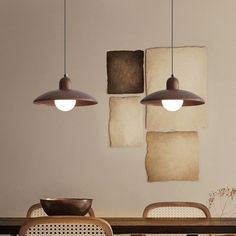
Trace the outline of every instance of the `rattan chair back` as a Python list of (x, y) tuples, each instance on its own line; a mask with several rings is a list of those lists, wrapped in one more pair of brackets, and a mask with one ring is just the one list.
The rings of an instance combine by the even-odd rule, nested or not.
[(88, 217), (62, 216), (58, 216), (56, 217), (37, 217), (29, 219), (20, 229), (19, 236), (61, 236), (59, 235), (68, 236), (77, 236), (75, 235), (81, 236), (85, 235), (102, 236), (113, 236), (112, 230), (108, 222), (104, 221), (104, 220), (92, 217)]
[[(199, 217), (206, 218), (210, 218), (211, 216), (209, 209), (204, 205), (200, 203), (192, 202), (157, 202), (149, 205), (144, 209), (143, 213), (143, 217), (164, 218), (172, 218), (177, 217), (192, 218)], [(182, 236), (185, 234), (172, 234), (169, 236)], [(158, 236), (166, 236), (169, 234), (158, 234)], [(149, 236), (153, 236), (156, 234), (151, 234), (153, 235), (149, 235)]]
[(156, 202), (158, 203), (153, 203), (149, 205), (145, 208), (143, 213), (143, 217), (154, 217), (156, 218), (161, 217), (166, 217), (170, 218), (177, 217), (202, 217), (207, 218), (211, 217), (211, 215), (208, 208), (204, 205), (200, 203), (192, 202)]
[[(28, 209), (26, 216), (27, 217), (38, 217), (47, 216), (46, 212), (43, 209), (40, 203), (37, 203), (33, 205)], [(91, 207), (88, 213), (88, 216), (92, 217), (96, 217), (95, 216), (94, 212), (92, 208)]]

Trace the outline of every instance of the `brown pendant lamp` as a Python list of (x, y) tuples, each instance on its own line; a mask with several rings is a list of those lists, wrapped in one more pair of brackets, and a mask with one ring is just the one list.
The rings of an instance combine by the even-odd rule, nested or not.
[(180, 90), (179, 87), (179, 83), (178, 79), (174, 76), (173, 69), (173, 15), (173, 0), (171, 0), (171, 77), (167, 80), (166, 85), (166, 89), (164, 90), (157, 91), (148, 95), (144, 98), (141, 101), (142, 104), (148, 105), (163, 106), (166, 110), (171, 111), (175, 111), (179, 110), (182, 106), (192, 106), (201, 105), (205, 103), (203, 99), (197, 95), (191, 92), (184, 90)]
[(59, 110), (64, 111), (68, 111), (72, 110), (75, 106), (85, 106), (97, 104), (97, 101), (91, 96), (83, 92), (76, 90), (72, 90), (71, 87), (71, 81), (68, 77), (66, 71), (66, 0), (64, 0), (64, 77), (60, 80), (59, 84), (59, 88), (60, 89), (47, 92), (41, 95), (34, 100), (35, 105), (36, 104), (42, 104), (50, 106), (56, 106)]

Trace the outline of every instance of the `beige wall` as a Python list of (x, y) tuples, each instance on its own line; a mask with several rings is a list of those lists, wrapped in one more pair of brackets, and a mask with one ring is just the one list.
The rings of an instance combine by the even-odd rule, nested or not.
[(63, 73), (63, 38), (62, 34), (63, 12), (63, 0), (0, 0), (0, 105), (1, 109), (0, 122), (0, 190), (0, 216), (24, 215), (28, 206), (38, 201), (43, 197), (90, 197), (94, 199), (93, 207), (98, 215), (111, 216), (130, 216), (141, 215), (144, 206), (151, 202), (165, 200), (190, 200), (206, 203), (209, 192), (223, 186), (236, 187), (236, 154), (235, 143), (236, 137), (235, 126), (236, 114), (235, 110), (236, 100), (236, 43), (235, 14), (236, 0), (175, 0), (175, 46), (205, 45), (208, 49), (209, 128), (200, 131), (200, 180), (196, 182), (179, 182), (147, 183), (144, 165), (145, 148), (108, 148), (108, 96), (106, 92), (106, 51), (121, 49), (143, 49), (151, 47), (170, 45), (170, 0), (68, 0), (68, 73), (72, 80), (73, 88), (91, 93), (99, 102), (98, 106), (80, 108), (68, 113), (63, 113), (52, 108), (36, 106), (32, 102), (34, 98), (47, 90), (55, 89)]

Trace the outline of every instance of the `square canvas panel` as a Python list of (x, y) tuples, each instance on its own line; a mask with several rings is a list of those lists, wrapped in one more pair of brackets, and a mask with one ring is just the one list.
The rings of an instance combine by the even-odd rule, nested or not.
[(149, 182), (160, 181), (194, 181), (198, 180), (199, 176), (198, 144), (198, 133), (194, 131), (190, 132), (148, 132), (146, 137), (147, 141), (146, 168), (148, 179)]
[[(178, 48), (174, 48), (174, 75), (179, 81), (179, 89), (191, 91), (204, 99), (206, 103), (207, 103), (207, 55), (205, 47), (180, 47)], [(204, 105), (189, 107), (182, 107), (179, 111), (173, 112), (166, 111), (162, 106), (147, 106), (146, 128), (150, 131), (190, 131), (199, 129), (207, 126), (207, 104)], [(170, 48), (153, 48), (146, 50), (146, 76), (147, 94), (160, 90), (166, 89), (166, 82), (171, 74), (171, 57)]]
[(109, 106), (110, 104), (110, 116), (109, 125), (110, 147), (136, 147), (144, 145), (144, 107), (140, 105), (141, 97), (110, 97)]
[(140, 93), (144, 93), (144, 77), (143, 66), (144, 52), (140, 50), (135, 51), (107, 51), (107, 70), (108, 86), (107, 90), (108, 94), (119, 94)]

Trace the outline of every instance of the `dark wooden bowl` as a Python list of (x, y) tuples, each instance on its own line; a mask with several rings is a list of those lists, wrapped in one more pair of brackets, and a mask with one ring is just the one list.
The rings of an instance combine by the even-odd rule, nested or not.
[(40, 204), (41, 202), (42, 207), (47, 214), (47, 215), (51, 216), (62, 215), (75, 215), (82, 216), (86, 215), (91, 207), (92, 203), (92, 199), (86, 199), (66, 198), (56, 198), (52, 199), (50, 198), (46, 198), (44, 199), (40, 199)]

